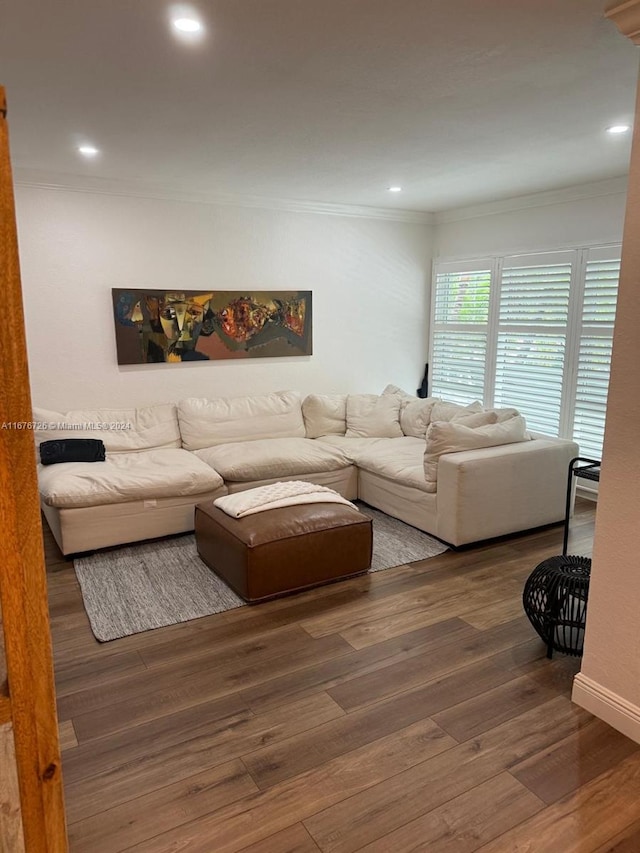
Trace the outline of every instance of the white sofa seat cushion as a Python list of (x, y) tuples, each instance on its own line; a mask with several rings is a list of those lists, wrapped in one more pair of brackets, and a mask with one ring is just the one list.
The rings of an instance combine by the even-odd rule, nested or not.
[(219, 474), (192, 454), (182, 449), (163, 449), (108, 456), (104, 462), (86, 463), (65, 463), (38, 467), (39, 491), (45, 504), (61, 508), (96, 506), (130, 501), (203, 494), (215, 490), (224, 484)]
[(183, 444), (187, 450), (197, 450), (227, 443), (273, 438), (296, 437), (304, 438), (306, 434), (302, 412), (300, 394), (292, 391), (282, 391), (263, 395), (214, 399), (190, 398), (180, 401), (178, 405), (178, 415)]
[(360, 469), (382, 476), (401, 485), (413, 487), (425, 492), (429, 491), (425, 478), (424, 469), (424, 458), (425, 440), (407, 436), (402, 438), (382, 440), (378, 443), (362, 449), (357, 455), (357, 464)]
[(381, 395), (367, 394), (347, 395), (346, 412), (346, 437), (390, 438), (399, 437), (403, 435), (400, 425), (400, 411), (401, 397), (396, 394)]
[(84, 438), (103, 440), (107, 454), (164, 448), (181, 448), (181, 440), (176, 407), (171, 403), (136, 408), (72, 410), (64, 413), (34, 407), (33, 416), (36, 423), (35, 438), (37, 447), (42, 441), (72, 438)]
[[(449, 422), (443, 421), (432, 422), (427, 431), (426, 442), (424, 453), (424, 473), (427, 491), (435, 492), (437, 488), (438, 461), (442, 455), (464, 451), (510, 444), (529, 440), (525, 419), (520, 415), (501, 422), (473, 428), (455, 420)], [(496, 412), (485, 413), (496, 418)]]
[(325, 444), (335, 448), (339, 449), (351, 464), (357, 464), (357, 459), (361, 453), (379, 444), (389, 441), (397, 441), (397, 439), (377, 438), (352, 438), (344, 436), (338, 436), (331, 435), (319, 437), (316, 441), (321, 444)]
[(226, 481), (244, 482), (333, 471), (348, 467), (352, 462), (337, 448), (331, 447), (314, 440), (303, 438), (275, 438), (231, 443), (195, 451), (195, 455), (222, 475)]

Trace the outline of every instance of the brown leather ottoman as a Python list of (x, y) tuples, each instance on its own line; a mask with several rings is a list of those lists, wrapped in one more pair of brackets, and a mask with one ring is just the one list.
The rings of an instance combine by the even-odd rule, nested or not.
[(337, 503), (311, 503), (272, 509), (235, 519), (208, 502), (195, 506), (195, 532), (198, 552), (205, 563), (247, 602), (257, 602), (366, 572), (370, 566), (372, 553), (372, 523), (370, 518), (349, 506)]

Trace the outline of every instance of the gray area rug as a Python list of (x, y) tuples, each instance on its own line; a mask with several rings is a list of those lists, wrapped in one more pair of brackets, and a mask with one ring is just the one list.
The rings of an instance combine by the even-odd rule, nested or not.
[[(74, 564), (93, 634), (102, 642), (232, 609), (244, 605), (243, 601), (201, 561), (197, 553), (194, 534), (154, 541), (100, 552), (75, 559)], [(374, 542), (371, 572), (378, 571), (435, 556), (447, 550), (447, 546), (419, 530), (363, 504), (361, 510), (373, 519)]]

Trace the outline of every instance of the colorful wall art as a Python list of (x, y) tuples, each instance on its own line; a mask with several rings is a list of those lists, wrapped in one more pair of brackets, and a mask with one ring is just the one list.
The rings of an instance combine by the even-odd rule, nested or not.
[(217, 291), (112, 289), (118, 364), (168, 363), (241, 358), (303, 356), (312, 354), (312, 291)]

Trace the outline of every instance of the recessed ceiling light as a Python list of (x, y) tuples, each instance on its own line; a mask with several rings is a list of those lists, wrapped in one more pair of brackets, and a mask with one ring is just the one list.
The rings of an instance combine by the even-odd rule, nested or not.
[(390, 186), (388, 189), (389, 192), (393, 192), (395, 193), (403, 191), (401, 186)]
[(181, 17), (173, 20), (172, 23), (174, 28), (180, 32), (192, 34), (202, 32), (203, 26), (201, 22), (194, 18)]
[(622, 124), (620, 125), (614, 125), (606, 128), (606, 131), (611, 134), (620, 134), (628, 132), (631, 126)]
[(96, 156), (100, 153), (98, 148), (92, 145), (82, 145), (78, 147), (78, 152), (87, 158), (91, 158)]

